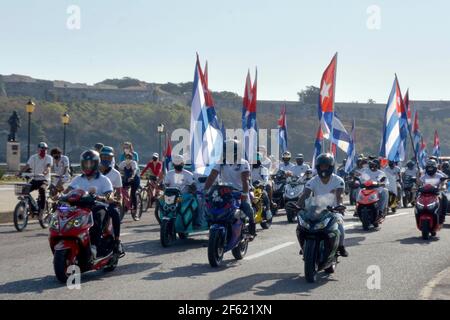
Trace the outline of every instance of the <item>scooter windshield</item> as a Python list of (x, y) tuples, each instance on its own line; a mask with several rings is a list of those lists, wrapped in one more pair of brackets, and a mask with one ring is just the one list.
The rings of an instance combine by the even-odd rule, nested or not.
[(335, 204), (335, 195), (330, 193), (325, 195), (318, 195), (309, 198), (306, 202), (306, 208), (304, 216), (307, 220), (312, 221), (318, 221), (323, 218), (324, 214), (328, 212), (328, 207), (333, 207)]

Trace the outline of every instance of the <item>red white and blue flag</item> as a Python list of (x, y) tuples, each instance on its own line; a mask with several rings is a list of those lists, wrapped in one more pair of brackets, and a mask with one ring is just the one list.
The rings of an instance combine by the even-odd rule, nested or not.
[(278, 130), (279, 128), (278, 137), (278, 141), (280, 148), (281, 153), (286, 152), (288, 147), (287, 132), (287, 123), (286, 110), (286, 106), (284, 105), (281, 110), (280, 113), (280, 117), (278, 121)]
[(396, 76), (386, 108), (383, 126), (382, 142), (380, 149), (380, 157), (393, 161), (400, 161), (400, 156), (402, 140), (400, 126), (400, 121), (402, 106), (402, 97), (397, 78)]
[(320, 124), (319, 127), (317, 131), (316, 136), (314, 147), (314, 153), (312, 161), (312, 167), (314, 171), (316, 159), (322, 152), (322, 144), (324, 137), (321, 126)]
[(412, 112), (409, 97), (409, 89), (408, 89), (405, 95), (404, 99), (404, 103), (407, 115), (408, 123), (409, 127), (411, 127), (412, 121)]
[(440, 145), (439, 136), (437, 130), (435, 130), (434, 140), (433, 151), (433, 156), (438, 157), (440, 157), (441, 153), (440, 150)]
[(335, 156), (336, 154), (336, 146), (340, 148), (344, 153), (348, 153), (348, 149), (350, 144), (350, 136), (342, 123), (338, 117), (336, 113), (335, 113), (333, 117), (332, 124), (333, 122), (332, 137), (332, 152)]
[(419, 152), (419, 163), (422, 169), (425, 169), (428, 158), (427, 145), (422, 135), (421, 140)]
[(421, 142), (421, 138), (422, 136), (420, 131), (419, 122), (419, 118), (418, 111), (416, 110), (414, 119), (413, 130), (413, 142), (415, 151), (417, 158), (420, 154)]
[(244, 145), (243, 143), (245, 159), (249, 161), (249, 163), (253, 163), (256, 161), (257, 147), (257, 138), (258, 130), (256, 114), (257, 104), (257, 71), (256, 69), (255, 81), (253, 85), (252, 84), (249, 71), (247, 75), (244, 96), (243, 100), (242, 119), (242, 126), (244, 133)]
[(318, 114), (321, 125), (322, 126), (323, 136), (328, 139), (332, 131), (333, 125), (334, 108), (335, 92), (336, 82), (337, 60), (337, 52), (331, 62), (324, 72), (321, 80), (319, 97), (318, 108)]
[(351, 134), (350, 138), (350, 142), (347, 153), (347, 160), (345, 166), (345, 171), (347, 174), (351, 172), (356, 166), (356, 143), (355, 124), (355, 120), (353, 120)]

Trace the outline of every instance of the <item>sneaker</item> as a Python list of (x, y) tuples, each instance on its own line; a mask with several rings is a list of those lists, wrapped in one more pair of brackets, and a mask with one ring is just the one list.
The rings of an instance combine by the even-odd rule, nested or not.
[(339, 255), (343, 257), (348, 257), (349, 255), (344, 246), (339, 246), (338, 251)]

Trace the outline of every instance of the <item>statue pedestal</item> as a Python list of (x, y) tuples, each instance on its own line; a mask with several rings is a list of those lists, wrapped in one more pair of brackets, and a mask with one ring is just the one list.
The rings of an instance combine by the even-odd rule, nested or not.
[(9, 171), (19, 171), (20, 169), (20, 143), (18, 142), (7, 142), (7, 148), (6, 155), (7, 163), (7, 167)]

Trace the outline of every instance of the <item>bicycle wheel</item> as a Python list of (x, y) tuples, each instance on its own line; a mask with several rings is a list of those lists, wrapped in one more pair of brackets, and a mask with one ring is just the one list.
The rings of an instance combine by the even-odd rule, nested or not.
[(132, 212), (132, 217), (135, 221), (139, 221), (141, 218), (143, 211), (143, 204), (140, 192), (136, 192), (136, 208), (130, 212)]

